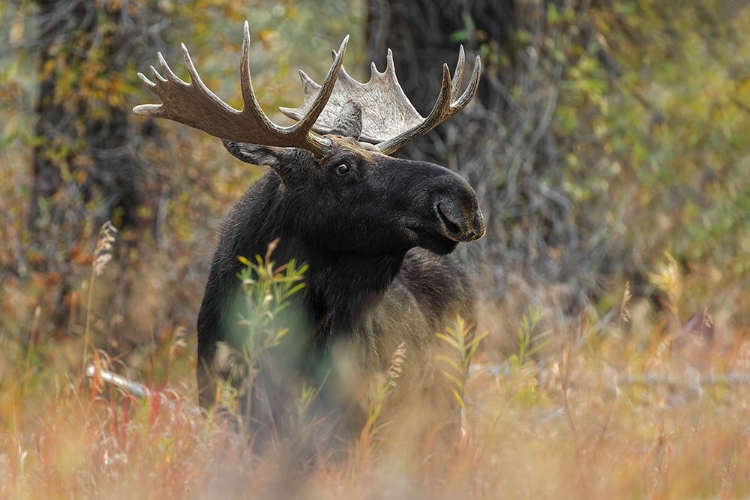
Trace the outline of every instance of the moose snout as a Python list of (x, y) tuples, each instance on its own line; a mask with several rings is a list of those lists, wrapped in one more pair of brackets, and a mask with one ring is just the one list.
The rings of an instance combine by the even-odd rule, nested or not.
[(468, 242), (481, 238), (485, 233), (484, 219), (481, 211), (475, 203), (467, 204), (450, 198), (438, 201), (435, 205), (435, 212), (440, 222), (441, 233), (446, 237), (457, 242)]

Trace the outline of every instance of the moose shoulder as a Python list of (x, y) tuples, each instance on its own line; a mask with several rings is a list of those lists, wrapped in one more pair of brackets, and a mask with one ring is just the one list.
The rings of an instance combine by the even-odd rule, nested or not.
[(292, 259), (308, 264), (304, 289), (296, 295), (288, 318), (293, 334), (280, 348), (286, 351), (258, 369), (250, 388), (235, 379), (230, 382), (240, 389), (244, 412), (253, 426), (276, 432), (283, 426), (285, 402), (300, 382), (323, 387), (320, 406), (345, 413), (357, 405), (357, 395), (369, 377), (387, 370), (395, 351), (405, 348), (405, 372), (399, 380), (394, 402), (414, 395), (430, 407), (452, 406), (450, 389), (440, 382), (431, 361), (437, 334), (460, 317), (473, 322), (475, 299), (470, 282), (449, 254), (461, 243), (482, 237), (485, 225), (473, 190), (462, 177), (436, 164), (392, 158), (390, 154), (464, 108), (476, 92), (480, 70), (479, 58), (466, 91), (460, 93), (464, 64), (463, 48), (453, 77), (444, 65), (441, 90), (433, 110), (425, 119), (415, 110), (397, 83), (390, 52), (385, 72), (374, 71), (366, 85), (351, 79), (342, 66), (347, 40), (334, 55), (334, 62), (321, 86), (301, 72), (306, 97), (300, 109), (281, 109), (298, 123), (283, 128), (271, 122), (256, 103), (249, 72), (249, 29), (245, 22), (241, 77), (244, 110), (237, 112), (204, 87), (184, 46), (185, 62), (193, 82), (187, 84), (175, 76), (159, 55), (165, 78), (152, 68), (156, 82), (140, 77), (164, 104), (136, 106), (135, 113), (178, 121), (221, 138), (228, 152), (248, 163), (269, 166), (270, 170), (246, 192), (224, 219), (198, 320), (198, 380), (202, 407), (214, 406), (217, 382), (227, 376), (219, 346), (241, 348), (243, 331), (237, 326), (241, 295), (238, 256), (263, 255), (275, 241), (274, 259), (279, 265)]

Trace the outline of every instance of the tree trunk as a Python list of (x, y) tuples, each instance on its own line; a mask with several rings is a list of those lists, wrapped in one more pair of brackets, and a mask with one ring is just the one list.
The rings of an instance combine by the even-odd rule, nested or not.
[(137, 135), (128, 123), (129, 108), (119, 101), (120, 83), (128, 61), (121, 52), (129, 23), (120, 22), (127, 14), (110, 5), (83, 0), (38, 0), (39, 42), (38, 68), (40, 77), (33, 157), (33, 183), (29, 225), (35, 238), (32, 246), (37, 251), (35, 265), (43, 267), (61, 261), (74, 244), (80, 243), (86, 230), (95, 232), (104, 221), (111, 219), (118, 226), (137, 226), (139, 222), (137, 209), (140, 202), (138, 184), (140, 171), (133, 140)]
[(74, 291), (80, 288), (80, 272), (74, 262), (76, 255), (85, 255), (94, 248), (93, 239), (104, 222), (111, 220), (118, 228), (145, 229), (151, 221), (138, 215), (143, 189), (138, 147), (143, 134), (128, 123), (129, 107), (124, 98), (125, 73), (139, 52), (133, 45), (133, 31), (142, 31), (133, 10), (126, 11), (128, 5), (98, 0), (37, 0), (37, 9), (39, 94), (35, 109), (37, 118), (32, 159), (33, 181), (28, 223), (31, 239), (27, 258), (31, 266), (37, 270), (54, 276), (46, 293), (49, 300), (42, 309), (41, 320), (55, 337), (66, 337), (69, 332)]

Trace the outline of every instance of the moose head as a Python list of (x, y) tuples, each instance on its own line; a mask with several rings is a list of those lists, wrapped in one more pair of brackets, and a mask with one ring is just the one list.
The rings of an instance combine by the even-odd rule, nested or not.
[(304, 73), (300, 72), (305, 94), (302, 106), (297, 109), (281, 108), (282, 113), (299, 121), (291, 127), (279, 126), (270, 121), (258, 104), (252, 85), (249, 66), (249, 29), (246, 21), (242, 48), (241, 81), (244, 110), (238, 111), (226, 104), (203, 84), (186, 48), (182, 46), (185, 62), (193, 83), (185, 83), (173, 73), (160, 54), (159, 61), (166, 78), (152, 67), (156, 83), (139, 74), (148, 87), (164, 102), (160, 105), (140, 105), (133, 108), (137, 114), (170, 119), (204, 131), (222, 139), (229, 152), (245, 162), (272, 167), (284, 185), (296, 232), (314, 245), (330, 250), (382, 254), (418, 246), (443, 254), (453, 251), (457, 243), (471, 241), (484, 235), (484, 223), (473, 190), (462, 178), (449, 170), (433, 164), (396, 159), (388, 156), (402, 146), (426, 133), (464, 108), (476, 92), (481, 66), (478, 56), (470, 83), (465, 91), (459, 95), (465, 64), (463, 47), (452, 79), (445, 64), (440, 93), (432, 111), (425, 119), (415, 110), (398, 83), (390, 50), (385, 71), (380, 74), (373, 63), (371, 80), (364, 85), (350, 77), (341, 64), (349, 41), (345, 38), (322, 85), (318, 85)]

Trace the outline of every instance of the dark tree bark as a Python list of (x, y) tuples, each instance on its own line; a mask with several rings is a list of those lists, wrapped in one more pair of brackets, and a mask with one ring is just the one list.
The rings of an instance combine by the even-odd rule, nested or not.
[[(55, 337), (68, 336), (73, 292), (80, 288), (81, 277), (73, 257), (93, 250), (95, 237), (100, 226), (109, 219), (118, 227), (142, 231), (156, 225), (145, 214), (154, 214), (155, 210), (139, 210), (140, 206), (149, 205), (147, 192), (153, 191), (140, 155), (149, 133), (148, 127), (138, 128), (129, 122), (131, 115), (126, 83), (145, 47), (154, 35), (146, 27), (144, 4), (81, 0), (36, 0), (35, 16), (37, 39), (30, 41), (29, 49), (36, 50), (39, 81), (39, 93), (35, 109), (37, 120), (34, 131), (32, 166), (33, 180), (28, 223), (31, 238), (27, 260), (36, 271), (54, 274), (40, 320)], [(138, 237), (123, 237), (131, 247)], [(153, 23), (159, 19), (153, 16), (148, 21)], [(126, 278), (119, 286), (127, 286)]]
[[(495, 42), (512, 56), (513, 52), (509, 50), (516, 28), (513, 24), (516, 10), (514, 1), (501, 0), (497, 1), (416, 0), (411, 2), (400, 2), (389, 0), (370, 0), (366, 30), (368, 59), (376, 62), (382, 67), (388, 47), (393, 51), (399, 81), (422, 115), (429, 111), (439, 90), (441, 65), (445, 62), (455, 61), (460, 43), (476, 55), (481, 44), (488, 41)], [(488, 85), (481, 85), (478, 98), (482, 103), (489, 103), (495, 94)], [(475, 29), (467, 29), (467, 21), (475, 24)]]
[(110, 218), (120, 227), (127, 226), (134, 227), (149, 222), (139, 220), (137, 208), (142, 201), (139, 186), (141, 168), (135, 145), (139, 133), (128, 123), (129, 107), (117, 101), (118, 88), (115, 83), (127, 68), (130, 58), (126, 51), (135, 23), (130, 14), (108, 4), (83, 0), (39, 0), (37, 14), (39, 34), (38, 48), (39, 88), (33, 157), (33, 182), (29, 226), (35, 236), (34, 247), (39, 254), (38, 265), (58, 261), (74, 243), (80, 242), (86, 223), (95, 229)]

